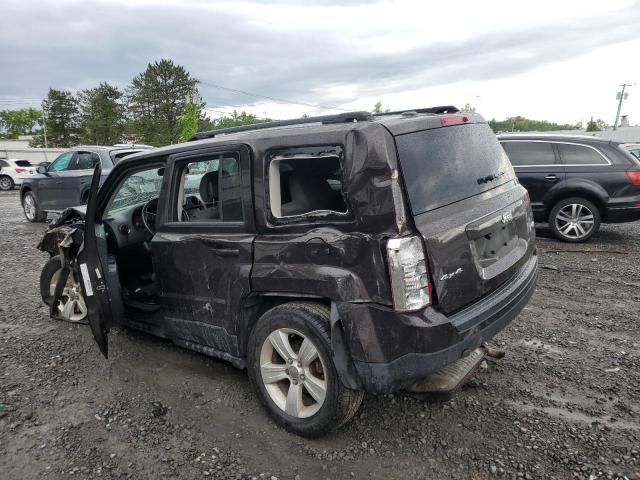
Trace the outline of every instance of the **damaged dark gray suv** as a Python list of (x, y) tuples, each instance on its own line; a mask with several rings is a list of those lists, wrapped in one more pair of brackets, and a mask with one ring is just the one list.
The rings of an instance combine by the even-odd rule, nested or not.
[(54, 317), (77, 321), (87, 318), (102, 353), (107, 356), (107, 334), (113, 326), (128, 326), (169, 339), (177, 345), (222, 359), (248, 371), (249, 379), (264, 407), (278, 423), (301, 436), (319, 436), (348, 421), (360, 406), (364, 391), (379, 393), (405, 389), (418, 392), (451, 390), (471, 375), (488, 350), (483, 345), (518, 315), (534, 291), (537, 265), (533, 220), (528, 195), (518, 182), (504, 152), (482, 117), (446, 106), (376, 115), (361, 112), (270, 123), (199, 133), (188, 143), (133, 155), (118, 163), (99, 189), (100, 169), (97, 165), (86, 209), (67, 209), (44, 237), (39, 247), (53, 256), (42, 272), (41, 292)]

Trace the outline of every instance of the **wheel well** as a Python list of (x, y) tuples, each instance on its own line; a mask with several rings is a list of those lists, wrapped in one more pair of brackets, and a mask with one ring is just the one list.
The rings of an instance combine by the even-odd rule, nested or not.
[(240, 333), (239, 345), (240, 353), (242, 357), (246, 356), (248, 340), (253, 329), (262, 315), (274, 307), (287, 303), (304, 301), (320, 303), (328, 307), (331, 305), (331, 300), (327, 298), (315, 297), (294, 294), (290, 296), (288, 295), (258, 295), (247, 298), (244, 303), (242, 323), (243, 327)]
[(28, 187), (24, 187), (20, 192), (20, 197), (21, 203), (22, 203), (27, 192), (31, 192), (32, 190), (32, 189)]
[(565, 199), (574, 197), (575, 198), (583, 198), (591, 202), (598, 208), (601, 218), (603, 218), (605, 212), (604, 205), (604, 201), (597, 195), (591, 192), (581, 190), (576, 191), (571, 191), (563, 192), (554, 197), (548, 208), (546, 209), (545, 213), (545, 217), (548, 219), (551, 211), (556, 204)]

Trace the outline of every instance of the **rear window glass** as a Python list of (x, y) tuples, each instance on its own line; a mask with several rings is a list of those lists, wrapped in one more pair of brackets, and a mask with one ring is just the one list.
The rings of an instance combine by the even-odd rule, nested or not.
[(548, 142), (504, 141), (502, 145), (506, 152), (513, 166), (546, 166), (555, 164), (556, 160), (552, 144)]
[(608, 163), (602, 155), (592, 148), (586, 146), (569, 144), (558, 144), (558, 148), (560, 153), (560, 157), (564, 165), (605, 165)]
[(401, 135), (396, 137), (400, 162), (413, 214), (417, 215), (476, 195), (512, 180), (514, 176), (512, 167), (505, 153), (487, 124), (473, 124), (438, 128)]
[(112, 153), (111, 155), (115, 163), (124, 158), (135, 153), (137, 153), (140, 151), (123, 151), (125, 152)]
[(18, 160), (16, 161), (15, 162), (16, 166), (23, 167), (29, 167), (33, 165), (28, 161), (26, 160)]

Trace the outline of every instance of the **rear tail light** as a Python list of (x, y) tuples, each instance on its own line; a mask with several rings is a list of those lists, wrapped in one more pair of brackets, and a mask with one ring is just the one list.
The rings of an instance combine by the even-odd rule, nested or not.
[(17, 167), (19, 168), (15, 168), (15, 172), (19, 174), (26, 173), (29, 171), (25, 168), (21, 168)]
[(431, 304), (431, 288), (424, 250), (421, 239), (417, 236), (406, 237), (389, 239), (387, 243), (387, 252), (394, 308), (398, 311), (407, 312), (419, 310)]
[(635, 186), (640, 186), (640, 171), (627, 171), (626, 173), (631, 183)]

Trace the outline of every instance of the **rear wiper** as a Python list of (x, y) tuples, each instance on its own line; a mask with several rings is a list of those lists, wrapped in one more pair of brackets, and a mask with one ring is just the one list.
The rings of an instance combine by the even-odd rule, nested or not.
[(501, 171), (496, 174), (491, 174), (484, 177), (481, 177), (477, 179), (477, 184), (482, 184), (490, 182), (495, 180), (505, 174), (505, 171)]

